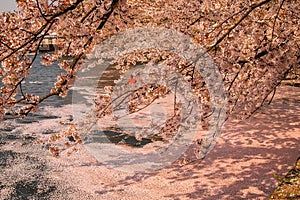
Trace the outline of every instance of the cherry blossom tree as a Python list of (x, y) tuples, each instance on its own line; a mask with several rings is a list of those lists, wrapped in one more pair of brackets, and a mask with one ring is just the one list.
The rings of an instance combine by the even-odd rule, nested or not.
[[(299, 67), (300, 59), (300, 30), (300, 2), (296, 0), (204, 0), (155, 0), (151, 1), (133, 0), (17, 0), (19, 10), (14, 13), (1, 13), (0, 48), (0, 59), (1, 63), (0, 74), (2, 82), (0, 101), (0, 117), (3, 118), (8, 111), (22, 117), (37, 110), (39, 104), (54, 95), (65, 97), (75, 79), (85, 57), (100, 42), (111, 36), (130, 29), (148, 27), (166, 28), (178, 31), (187, 35), (200, 45), (204, 47), (217, 64), (221, 73), (228, 101), (228, 117), (235, 117), (242, 119), (250, 116), (262, 106), (272, 100), (277, 87), (290, 71)], [(117, 59), (113, 64), (124, 73), (131, 67), (139, 63), (145, 64), (149, 62), (162, 63), (172, 67), (188, 79), (204, 110), (202, 123), (205, 124), (211, 113), (210, 97), (204, 80), (199, 73), (195, 72), (195, 66), (177, 55), (155, 49), (145, 49)], [(33, 91), (25, 94), (22, 89), (24, 85), (23, 80), (30, 75), (32, 64), (38, 56), (38, 50), (46, 36), (52, 33), (57, 33), (59, 49), (53, 53), (43, 55), (42, 65), (50, 66), (55, 62), (59, 62), (59, 67), (65, 71), (58, 75), (55, 85), (45, 96), (36, 96)], [(137, 112), (143, 104), (147, 105), (160, 96), (168, 92), (166, 88), (152, 85), (148, 85), (131, 95), (130, 112)], [(99, 112), (98, 116), (102, 117), (108, 109), (108, 99), (100, 95), (96, 103)], [(154, 91), (141, 101), (137, 94), (150, 89)], [(175, 118), (170, 118), (167, 123), (177, 126)], [(28, 52), (36, 52), (33, 57), (29, 57)], [(64, 60), (67, 54), (72, 60)], [(57, 148), (51, 150), (57, 153)], [(75, 131), (74, 127), (69, 130)]]

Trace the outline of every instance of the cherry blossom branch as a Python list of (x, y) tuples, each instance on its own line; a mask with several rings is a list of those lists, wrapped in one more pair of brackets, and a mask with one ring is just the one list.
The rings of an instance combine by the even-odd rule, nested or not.
[(80, 21), (82, 23), (94, 12), (97, 8), (97, 6), (94, 6), (94, 7), (90, 9), (87, 13)]
[[(283, 79), (279, 79), (279, 81), (274, 85), (263, 99), (259, 106), (256, 107), (250, 114), (246, 119), (250, 118), (253, 114), (257, 112), (264, 104), (267, 99), (272, 92), (274, 92), (274, 91), (281, 83)], [(292, 65), (288, 68), (287, 72), (286, 70), (282, 76), (283, 77), (285, 77), (290, 71), (294, 66)], [(273, 100), (273, 97), (272, 98)]]
[(7, 44), (0, 40), (1, 45), (2, 44), (10, 50), (13, 51), (15, 50), (12, 48)]
[(277, 19), (278, 19), (280, 11), (282, 8), (285, 1), (286, 0), (282, 0), (279, 7), (275, 17), (274, 20), (272, 29), (271, 38), (271, 45), (274, 37), (275, 28)]
[[(46, 31), (45, 31), (44, 35), (42, 35), (38, 44), (35, 50), (35, 52), (34, 56), (31, 61), (31, 63), (27, 66), (26, 70), (28, 70), (33, 64), (33, 63), (37, 57), (38, 53), (38, 50), (43, 40), (43, 39), (48, 32), (50, 31), (51, 27), (50, 25)], [(24, 77), (16, 83), (10, 94), (6, 99), (7, 102), (10, 98), (11, 98), (13, 94), (16, 90), (21, 84), (24, 81), (25, 77)], [(23, 55), (24, 57), (24, 54)]]
[(17, 48), (12, 51), (12, 52), (5, 56), (0, 59), (0, 61), (2, 61), (6, 59), (7, 58), (8, 58), (20, 50), (25, 47), (29, 44), (33, 43), (34, 42), (38, 39), (38, 35), (40, 35), (45, 29), (46, 31), (41, 37), (45, 36), (48, 33), (52, 26), (55, 22), (55, 20), (52, 21), (50, 23), (50, 21), (46, 24), (41, 27), (34, 35), (35, 36), (31, 38), (27, 41), (26, 41)]
[(230, 33), (246, 19), (255, 9), (260, 7), (264, 5), (265, 4), (269, 3), (272, 0), (265, 0), (261, 2), (256, 4), (251, 5), (249, 10), (237, 21), (239, 22), (237, 22), (227, 30), (227, 32), (220, 37), (215, 43), (214, 45), (210, 46), (207, 50), (207, 52), (211, 51), (213, 49), (223, 41)]
[[(229, 20), (237, 15), (238, 15), (246, 10), (246, 8), (244, 8), (242, 9), (228, 17), (215, 27), (211, 30), (213, 31), (208, 32), (210, 33), (214, 32), (217, 28), (221, 27), (224, 23), (228, 22)], [(220, 35), (223, 30), (223, 29), (216, 35), (218, 36)]]
[(39, 0), (36, 0), (36, 3), (39, 11), (41, 15), (45, 21), (49, 21), (44, 14), (40, 6)]
[(229, 92), (234, 83), (238, 77), (243, 68), (245, 64), (246, 63), (242, 64), (240, 69), (235, 75), (235, 76), (232, 81), (231, 81), (229, 86), (227, 90)]
[(97, 30), (98, 30), (102, 29), (109, 18), (118, 4), (119, 2), (119, 0), (112, 0), (112, 2), (108, 11), (108, 12), (103, 15), (101, 19), (102, 20), (100, 24), (96, 29)]
[(49, 20), (50, 21), (52, 21), (54, 19), (67, 13), (70, 11), (75, 10), (80, 3), (84, 1), (85, 0), (75, 0), (77, 1), (65, 9), (55, 14), (53, 14)]

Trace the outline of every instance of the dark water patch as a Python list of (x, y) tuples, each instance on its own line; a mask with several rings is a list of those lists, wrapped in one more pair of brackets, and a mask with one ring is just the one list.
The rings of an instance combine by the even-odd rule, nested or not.
[(57, 133), (55, 131), (50, 129), (47, 129), (43, 131), (42, 134), (49, 135), (47, 134), (52, 134)]
[(125, 145), (133, 147), (142, 147), (146, 145), (147, 144), (152, 143), (152, 141), (151, 139), (143, 138), (141, 140), (137, 140), (136, 137), (123, 133), (115, 131), (92, 131), (86, 139), (86, 143), (112, 143), (118, 145)]
[(24, 138), (26, 140), (35, 140), (36, 138), (30, 135), (25, 135)]
[(32, 114), (32, 117), (34, 117), (38, 119), (39, 120), (44, 120), (53, 119), (57, 119), (61, 117), (57, 116), (52, 116), (46, 115)]
[(76, 142), (75, 138), (73, 136), (69, 136), (68, 139), (70, 142)]
[(37, 169), (41, 172), (46, 171), (47, 167), (45, 162), (44, 162), (39, 158), (35, 156), (32, 156), (27, 154), (23, 154), (22, 157), (26, 162), (27, 164), (28, 162), (28, 169)]
[(21, 154), (14, 152), (10, 150), (7, 151), (0, 151), (0, 165), (1, 169), (3, 167), (11, 166), (11, 161), (15, 159), (15, 158)]
[(28, 167), (29, 171), (31, 169), (37, 169), (41, 171), (45, 171), (46, 170), (46, 166), (45, 163), (41, 162), (41, 160), (36, 157), (31, 156), (25, 153), (18, 153), (11, 150), (3, 150), (5, 151), (0, 151), (0, 166), (3, 167), (7, 167), (18, 164), (19, 163), (23, 163), (25, 162), (29, 164)]
[(15, 194), (12, 195), (13, 197), (18, 198), (27, 198), (37, 193), (38, 189), (37, 187), (38, 183), (39, 182), (35, 181), (26, 182), (22, 180), (22, 181), (17, 182), (14, 187), (15, 189)]
[[(6, 199), (18, 199), (22, 200), (29, 199), (51, 199), (52, 195), (57, 195), (57, 183), (51, 180), (46, 177), (50, 169), (46, 162), (39, 153), (34, 151), (30, 152), (22, 153), (15, 152), (14, 150), (0, 150), (0, 166), (1, 170), (0, 177), (0, 190), (5, 191)], [(32, 151), (31, 146), (16, 146), (17, 151), (30, 148)], [(12, 166), (15, 170), (12, 170)]]
[(24, 146), (25, 145), (29, 145), (35, 143), (37, 138), (32, 136), (26, 135), (27, 136), (23, 136), (22, 139), (21, 145)]
[(72, 115), (69, 115), (68, 118), (68, 119), (71, 123), (74, 119)]
[(6, 139), (11, 140), (15, 140), (19, 139), (19, 136), (10, 134), (6, 136)]
[(3, 128), (0, 128), (0, 132), (10, 132), (14, 130), (16, 128), (13, 126), (7, 126)]
[[(18, 124), (28, 124), (41, 121), (42, 120), (56, 119), (61, 118), (61, 117), (53, 115), (47, 115), (34, 113), (30, 113), (24, 118), (23, 119), (17, 116), (14, 116), (9, 114), (5, 115), (4, 120), (5, 121), (9, 121), (16, 120), (14, 121)], [(17, 127), (10, 125), (8, 125), (8, 126), (0, 128), (0, 132), (1, 131), (9, 132), (15, 129)]]
[(19, 124), (28, 124), (38, 122), (37, 120), (27, 119), (29, 118), (25, 118), (23, 119), (16, 119), (16, 122)]
[(57, 189), (56, 186), (48, 183), (43, 182), (45, 181), (33, 180), (30, 181), (26, 180), (22, 180), (17, 182), (14, 184), (14, 193), (10, 196), (14, 199), (21, 199), (19, 200), (28, 199), (37, 199), (35, 198), (43, 199), (47, 199), (47, 195), (48, 196)]
[(42, 120), (57, 119), (61, 117), (58, 116), (44, 115), (33, 113), (35, 114), (31, 114), (31, 113), (23, 119), (21, 119), (17, 118), (16, 121), (19, 124), (28, 124), (38, 122)]

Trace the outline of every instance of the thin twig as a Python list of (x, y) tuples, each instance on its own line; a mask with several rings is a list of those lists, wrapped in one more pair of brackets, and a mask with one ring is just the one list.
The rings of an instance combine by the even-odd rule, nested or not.
[(262, 6), (267, 3), (271, 1), (272, 0), (265, 0), (261, 2), (256, 4), (251, 5), (251, 6), (247, 12), (239, 19), (239, 21), (229, 28), (226, 33), (221, 36), (216, 42), (216, 43), (208, 48), (207, 52), (211, 51), (213, 49), (223, 41), (231, 32), (247, 18), (255, 9)]
[(48, 22), (49, 21), (44, 14), (41, 7), (40, 6), (39, 0), (36, 0), (36, 3), (39, 11), (43, 19)]
[(285, 1), (286, 0), (282, 0), (279, 7), (275, 17), (274, 20), (272, 29), (271, 40), (271, 44), (272, 46), (273, 37), (274, 39), (274, 34), (275, 30), (276, 22), (278, 18), (280, 11), (282, 8)]

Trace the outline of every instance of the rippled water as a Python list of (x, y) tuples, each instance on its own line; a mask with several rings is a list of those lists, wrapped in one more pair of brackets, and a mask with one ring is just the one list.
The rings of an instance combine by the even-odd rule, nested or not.
[[(60, 69), (57, 62), (50, 66), (44, 66), (39, 62), (41, 62), (41, 58), (44, 54), (39, 54), (37, 57), (30, 70), (30, 76), (25, 78), (25, 79), (22, 83), (22, 89), (24, 93), (32, 93), (41, 97), (47, 94), (48, 94), (52, 87), (53, 88), (54, 88), (54, 84), (56, 81), (56, 76), (64, 72), (64, 70)], [(62, 98), (57, 96), (53, 96), (44, 101), (41, 105), (42, 106), (51, 106), (58, 107), (62, 105), (70, 104), (72, 102), (71, 100), (72, 96), (72, 92), (71, 90), (69, 94), (66, 98)], [(2, 81), (0, 81), (0, 86), (3, 86)], [(20, 94), (20, 89), (19, 92)]]
[[(23, 91), (28, 93), (32, 92), (32, 93), (41, 97), (45, 95), (53, 88), (56, 81), (56, 76), (64, 72), (65, 71), (60, 69), (57, 62), (55, 63), (51, 66), (45, 66), (41, 65), (40, 61), (43, 54), (39, 54), (34, 63), (30, 72), (30, 76), (25, 79), (24, 82)], [(51, 106), (58, 107), (62, 105), (69, 104), (71, 103), (72, 96), (72, 92), (71, 90), (66, 98), (62, 98), (57, 96), (53, 96), (44, 101), (41, 105), (42, 106)]]

